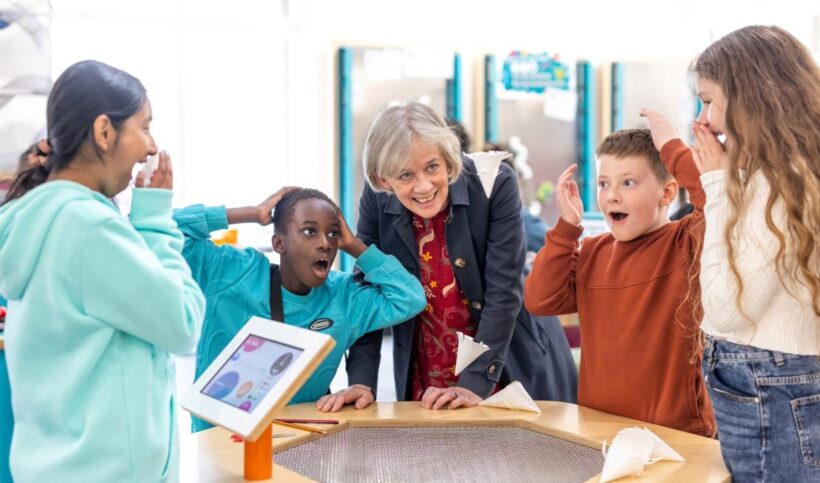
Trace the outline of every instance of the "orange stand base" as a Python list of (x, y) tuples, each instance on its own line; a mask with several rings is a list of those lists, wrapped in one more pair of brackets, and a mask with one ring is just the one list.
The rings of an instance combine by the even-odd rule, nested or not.
[(255, 442), (244, 441), (244, 476), (245, 480), (264, 480), (272, 478), (273, 466), (272, 435), (272, 429), (270, 425)]

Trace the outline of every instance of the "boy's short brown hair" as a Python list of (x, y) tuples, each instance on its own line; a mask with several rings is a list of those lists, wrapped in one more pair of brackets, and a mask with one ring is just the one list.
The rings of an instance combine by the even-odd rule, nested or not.
[(602, 155), (611, 155), (617, 158), (621, 158), (632, 155), (642, 156), (646, 157), (653, 172), (658, 180), (662, 183), (671, 178), (671, 176), (660, 158), (659, 152), (654, 145), (649, 129), (624, 129), (615, 132), (609, 135), (600, 143), (595, 152), (597, 158)]

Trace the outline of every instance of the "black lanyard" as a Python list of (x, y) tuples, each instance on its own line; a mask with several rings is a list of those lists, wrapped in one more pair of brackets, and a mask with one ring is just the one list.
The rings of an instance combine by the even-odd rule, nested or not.
[(284, 315), (282, 293), (282, 286), (280, 270), (278, 265), (271, 264), (270, 269), (270, 294), (269, 301), (270, 305), (271, 319), (275, 321), (284, 322)]

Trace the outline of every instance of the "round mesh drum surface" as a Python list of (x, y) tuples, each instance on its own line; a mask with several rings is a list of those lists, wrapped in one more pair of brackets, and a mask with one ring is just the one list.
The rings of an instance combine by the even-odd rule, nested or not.
[(350, 428), (295, 447), (276, 454), (274, 458), (276, 463), (311, 479), (322, 482), (418, 482), (422, 481), (461, 482), (583, 482), (601, 472), (605, 458), (600, 450), (527, 429), (512, 427), (475, 426), (471, 427), (386, 427)]

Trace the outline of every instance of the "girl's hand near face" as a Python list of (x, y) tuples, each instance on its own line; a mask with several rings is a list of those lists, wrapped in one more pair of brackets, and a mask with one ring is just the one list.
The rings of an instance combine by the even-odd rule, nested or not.
[(695, 164), (701, 173), (712, 171), (729, 169), (729, 160), (724, 148), (720, 142), (715, 136), (705, 125), (695, 122), (693, 128), (696, 139), (695, 147), (691, 148)]
[(144, 174), (140, 171), (135, 180), (135, 188), (142, 188), (166, 189), (173, 190), (173, 175), (172, 166), (169, 155), (165, 151), (161, 151), (158, 155), (159, 160), (157, 167), (152, 174), (150, 182), (146, 185)]
[(367, 248), (363, 242), (353, 234), (340, 210), (337, 209), (337, 212), (339, 220), (340, 229), (338, 247), (341, 250), (355, 258), (358, 258)]
[(558, 180), (555, 198), (558, 204), (561, 217), (567, 222), (579, 227), (584, 209), (580, 196), (578, 186), (573, 177), (577, 169), (577, 165), (573, 164), (564, 171), (560, 176)]

